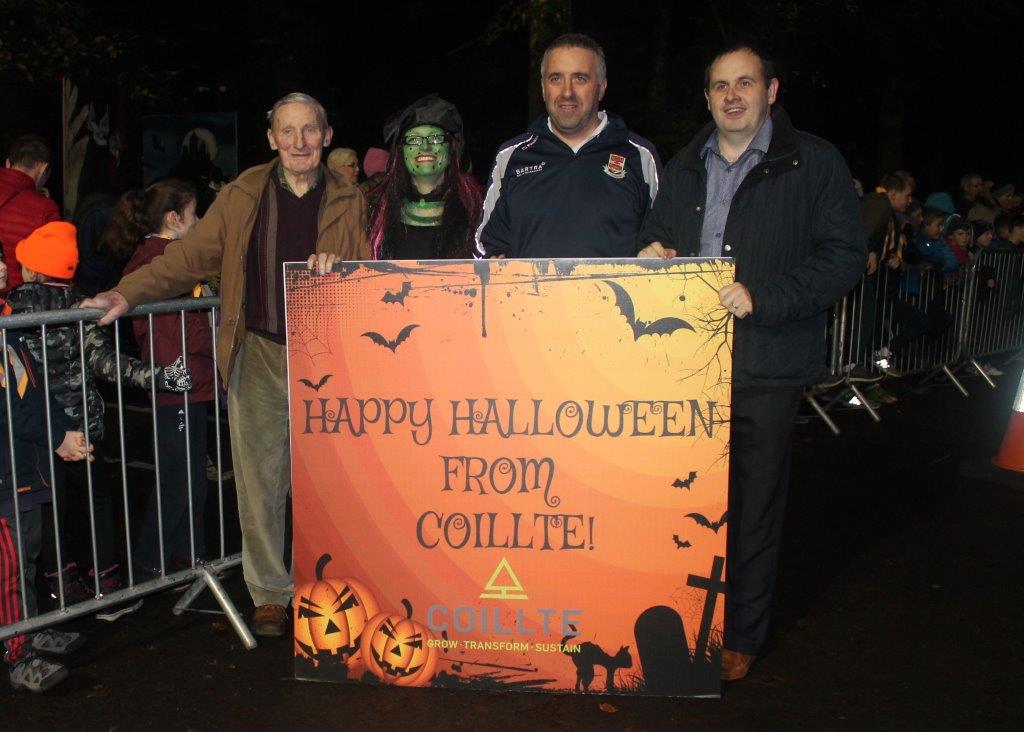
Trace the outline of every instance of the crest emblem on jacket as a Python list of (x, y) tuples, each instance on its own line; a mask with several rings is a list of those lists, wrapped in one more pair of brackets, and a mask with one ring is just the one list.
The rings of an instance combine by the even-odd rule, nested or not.
[(604, 172), (613, 178), (618, 179), (624, 178), (626, 174), (625, 166), (626, 160), (626, 156), (615, 154), (610, 154), (607, 164), (603, 166)]

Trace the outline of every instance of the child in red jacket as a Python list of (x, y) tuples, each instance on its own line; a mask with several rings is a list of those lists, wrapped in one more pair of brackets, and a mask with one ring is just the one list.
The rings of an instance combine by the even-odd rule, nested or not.
[(968, 249), (972, 241), (973, 231), (971, 224), (966, 220), (957, 218), (950, 220), (947, 224), (947, 233), (946, 240), (950, 249), (956, 257), (961, 266), (967, 263), (968, 259)]
[[(161, 568), (172, 571), (191, 565), (193, 538), (196, 559), (205, 554), (204, 508), (207, 492), (206, 453), (208, 404), (216, 397), (215, 365), (212, 356), (212, 331), (209, 312), (188, 312), (184, 314), (185, 358), (193, 379), (186, 413), (184, 397), (174, 394), (157, 395), (157, 429), (161, 507), (163, 522), (163, 557), (159, 550), (156, 494), (151, 495), (139, 536), (134, 562), (143, 569), (158, 573)], [(131, 255), (124, 273), (129, 274), (161, 255), (171, 242), (186, 235), (196, 224), (196, 192), (188, 183), (167, 178), (150, 186), (144, 191), (129, 192), (122, 197), (111, 219), (106, 238), (106, 247), (117, 256)], [(143, 359), (149, 358), (152, 337), (152, 356), (157, 363), (168, 363), (182, 357), (182, 316), (176, 313), (134, 318), (133, 327)], [(189, 512), (189, 483), (191, 483), (192, 523)]]

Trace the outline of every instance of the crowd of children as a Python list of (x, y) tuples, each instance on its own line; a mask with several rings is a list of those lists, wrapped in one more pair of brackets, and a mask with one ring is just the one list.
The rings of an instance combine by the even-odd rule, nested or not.
[[(202, 508), (206, 497), (206, 405), (217, 396), (212, 356), (211, 329), (208, 313), (190, 313), (185, 316), (185, 352), (178, 314), (154, 316), (151, 356), (149, 318), (137, 318), (133, 326), (145, 358), (116, 353), (111, 331), (90, 321), (2, 329), (6, 347), (0, 381), (0, 626), (15, 623), (38, 612), (37, 573), (46, 577), (54, 600), (64, 606), (110, 593), (124, 587), (122, 552), (116, 547), (112, 482), (86, 478), (90, 465), (102, 452), (106, 413), (97, 380), (156, 392), (163, 532), (158, 527), (155, 493), (150, 499), (133, 552), (142, 579), (183, 567), (204, 555)], [(8, 251), (15, 263), (0, 262), (0, 311), (5, 316), (75, 309), (84, 297), (73, 283), (80, 258), (74, 224), (51, 220), (35, 228)], [(195, 225), (196, 192), (188, 184), (166, 181), (124, 196), (111, 217), (108, 246), (119, 246), (128, 268), (141, 266)], [(48, 629), (7, 639), (5, 655), (13, 688), (41, 693), (67, 677), (67, 669), (53, 658), (71, 652), (83, 643), (80, 634)], [(89, 545), (77, 548), (64, 539), (69, 527), (88, 523)], [(89, 511), (68, 510), (82, 501), (85, 483), (91, 484)], [(140, 600), (116, 608), (105, 617), (110, 620), (141, 605)], [(20, 283), (8, 289), (7, 272), (16, 266)], [(81, 563), (88, 567), (87, 577), (77, 572)], [(164, 554), (158, 551), (162, 532)], [(193, 511), (189, 512), (189, 484)], [(187, 408), (183, 395), (190, 391)]]
[[(965, 280), (966, 267), (986, 252), (1017, 250), (1024, 242), (1024, 209), (1021, 196), (1012, 184), (1001, 185), (991, 195), (992, 184), (971, 173), (963, 177), (957, 201), (948, 192), (931, 193), (922, 203), (914, 198), (917, 182), (907, 170), (884, 174), (875, 190), (861, 195), (862, 212), (868, 239), (868, 262), (852, 318), (859, 325), (843, 380), (877, 382), (888, 376), (901, 376), (893, 364), (909, 345), (936, 342), (953, 324), (952, 304)], [(997, 287), (997, 274), (992, 266), (980, 263), (976, 270), (978, 302), (987, 302)], [(873, 406), (895, 400), (894, 395), (876, 384), (866, 390)], [(982, 366), (989, 376), (1001, 375), (1002, 371), (987, 363)], [(859, 397), (843, 395), (851, 404), (860, 405)]]

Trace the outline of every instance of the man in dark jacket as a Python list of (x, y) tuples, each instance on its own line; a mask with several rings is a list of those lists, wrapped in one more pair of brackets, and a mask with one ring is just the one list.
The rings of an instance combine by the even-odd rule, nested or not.
[(503, 144), (498, 151), (485, 199), (482, 220), (476, 236), (479, 257), (633, 257), (637, 250), (637, 233), (657, 193), (661, 166), (654, 146), (628, 130), (621, 119), (598, 109), (607, 86), (604, 52), (594, 39), (580, 34), (567, 34), (555, 39), (545, 52), (541, 69), (543, 95), (547, 112), (530, 126), (528, 132)]
[(50, 151), (44, 140), (36, 135), (27, 135), (16, 139), (12, 146), (4, 168), (0, 169), (0, 242), (4, 261), (9, 264), (8, 285), (0, 293), (4, 293), (22, 282), (20, 270), (16, 265), (14, 250), (17, 244), (42, 225), (60, 219), (56, 203), (38, 191), (44, 186), (50, 171)]
[(865, 234), (850, 172), (837, 150), (825, 141), (794, 129), (785, 112), (774, 104), (779, 83), (767, 58), (742, 44), (717, 55), (707, 69), (705, 92), (713, 120), (668, 165), (660, 194), (641, 234), (641, 256), (735, 257), (736, 281), (720, 290), (720, 301), (735, 318), (728, 536), (728, 581), (722, 679), (733, 680), (744, 677), (766, 638), (788, 485), (790, 438), (803, 387), (825, 377), (825, 318), (827, 309), (858, 281), (866, 260)]

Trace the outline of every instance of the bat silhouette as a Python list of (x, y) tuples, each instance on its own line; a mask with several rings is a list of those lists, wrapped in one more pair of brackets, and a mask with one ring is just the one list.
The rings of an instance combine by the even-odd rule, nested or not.
[(632, 329), (634, 342), (644, 335), (670, 335), (680, 329), (695, 330), (686, 320), (674, 317), (661, 318), (654, 321), (645, 321), (636, 319), (633, 301), (625, 289), (616, 283), (604, 279), (605, 284), (610, 287), (615, 295), (615, 305)]
[(678, 535), (673, 535), (673, 540), (676, 545), (678, 549), (687, 548), (691, 547), (693, 545), (687, 540), (681, 540)]
[(716, 533), (727, 521), (727, 517), (728, 511), (726, 511), (716, 523), (711, 521), (703, 515), (698, 513), (692, 513), (686, 514), (686, 517), (694, 520), (700, 526), (711, 529)]
[(399, 292), (386, 291), (381, 300), (383, 303), (394, 303), (403, 304), (406, 297), (412, 289), (412, 284), (408, 281), (404, 281)]
[(299, 382), (312, 389), (318, 392), (322, 386), (323, 387), (331, 377), (333, 374), (326, 374), (315, 384), (309, 380), (304, 378), (299, 380)]
[(691, 489), (693, 481), (698, 475), (697, 471), (690, 471), (686, 479), (676, 478), (672, 484), (672, 487), (679, 489), (686, 488), (687, 490)]
[(380, 334), (375, 332), (366, 332), (360, 335), (370, 338), (375, 344), (388, 348), (394, 353), (398, 346), (408, 339), (412, 331), (420, 325), (416, 324), (409, 324), (402, 329), (397, 335), (394, 340), (389, 340)]

